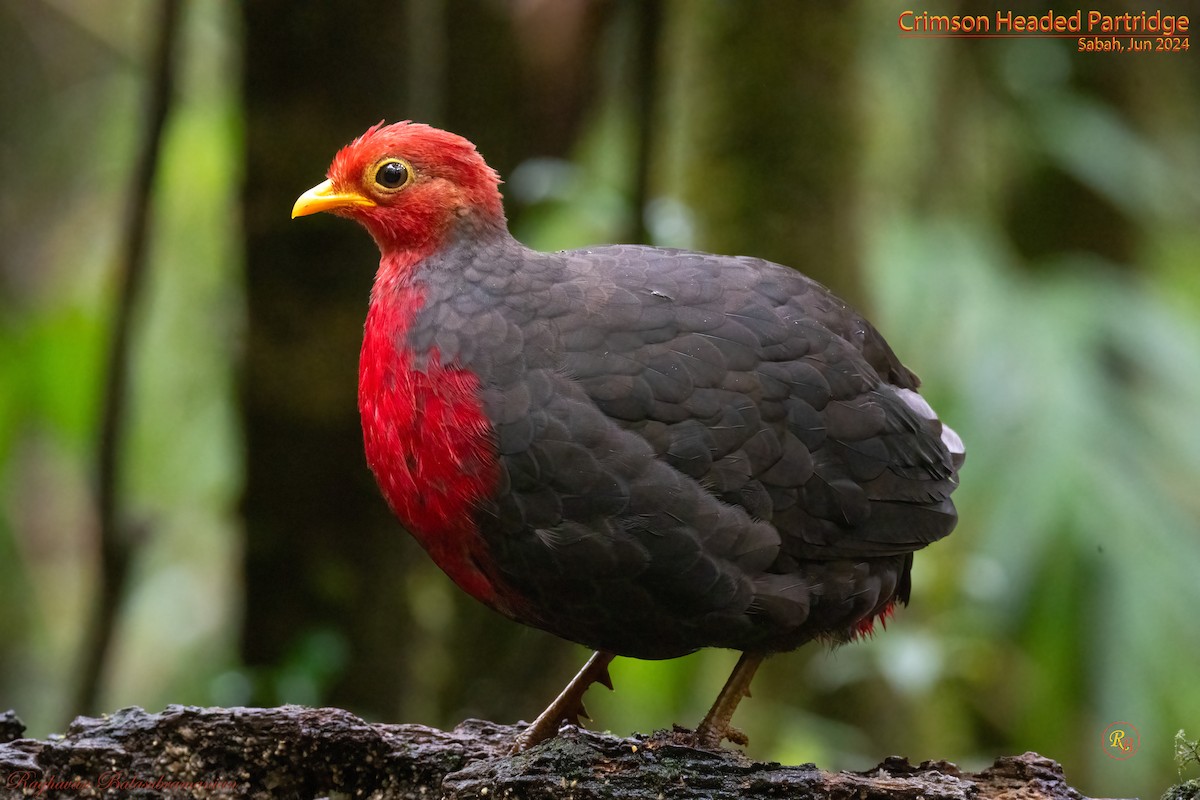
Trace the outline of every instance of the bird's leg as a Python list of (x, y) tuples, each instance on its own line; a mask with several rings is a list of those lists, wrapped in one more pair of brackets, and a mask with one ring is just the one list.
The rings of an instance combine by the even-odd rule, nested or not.
[(723, 741), (730, 733), (730, 722), (736, 708), (743, 697), (750, 695), (749, 688), (755, 673), (766, 655), (744, 651), (713, 705), (694, 733), (697, 746), (709, 749), (718, 749)]
[(600, 683), (611, 690), (613, 686), (607, 665), (615, 658), (614, 654), (601, 651), (596, 651), (577, 674), (550, 705), (517, 738), (512, 752), (520, 752), (556, 735), (561, 724), (565, 722), (579, 724), (579, 718), (588, 716), (582, 702), (583, 695), (593, 683)]

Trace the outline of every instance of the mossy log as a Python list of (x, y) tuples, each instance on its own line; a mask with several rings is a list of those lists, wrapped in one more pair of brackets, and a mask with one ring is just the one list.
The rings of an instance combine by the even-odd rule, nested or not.
[(276, 708), (204, 708), (173, 706), (158, 714), (131, 707), (101, 718), (79, 717), (63, 735), (41, 740), (19, 738), (24, 729), (12, 711), (0, 716), (0, 796), (58, 798), (351, 798), (479, 798), (676, 799), (697, 798), (924, 798), (928, 800), (982, 800), (1001, 797), (1082, 799), (1082, 795), (1068, 785), (1058, 763), (1033, 753), (1001, 758), (980, 773), (966, 773), (946, 761), (915, 764), (893, 756), (867, 772), (825, 772), (811, 764), (791, 766), (753, 761), (738, 751), (707, 752), (687, 746), (682, 732), (662, 731), (652, 735), (622, 738), (567, 726), (557, 738), (515, 756), (508, 751), (521, 727), (468, 719), (449, 732), (413, 724), (371, 724), (341, 709), (288, 706)]

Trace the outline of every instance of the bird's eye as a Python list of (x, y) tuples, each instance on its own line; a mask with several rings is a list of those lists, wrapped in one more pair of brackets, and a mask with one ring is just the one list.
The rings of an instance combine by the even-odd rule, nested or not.
[(410, 170), (404, 162), (394, 159), (390, 159), (380, 164), (375, 173), (374, 179), (376, 184), (383, 189), (390, 190), (400, 189), (410, 181)]

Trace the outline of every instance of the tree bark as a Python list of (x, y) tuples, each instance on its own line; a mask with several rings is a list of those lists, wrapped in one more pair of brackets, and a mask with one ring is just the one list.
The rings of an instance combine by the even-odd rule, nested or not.
[(752, 761), (737, 751), (711, 752), (688, 747), (683, 730), (620, 738), (567, 726), (558, 737), (517, 756), (508, 752), (520, 727), (469, 719), (448, 732), (413, 724), (370, 724), (343, 710), (287, 706), (276, 708), (203, 708), (171, 706), (158, 715), (130, 707), (103, 718), (78, 717), (63, 737), (46, 741), (17, 739), (23, 728), (11, 712), (0, 716), (0, 784), (10, 796), (130, 798), (321, 798), (325, 797), (440, 798), (676, 798), (898, 798), (956, 800), (1008, 797), (1083, 800), (1083, 795), (1068, 785), (1058, 763), (1034, 753), (1000, 758), (988, 769), (970, 774), (947, 762), (911, 763), (895, 756), (866, 772), (825, 772), (811, 764), (792, 766)]

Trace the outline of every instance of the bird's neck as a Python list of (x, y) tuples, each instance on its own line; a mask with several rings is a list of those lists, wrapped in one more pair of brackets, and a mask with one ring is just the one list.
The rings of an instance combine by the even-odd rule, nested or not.
[(415, 228), (389, 220), (387, 224), (378, 222), (366, 225), (381, 252), (381, 260), (375, 283), (376, 292), (411, 281), (422, 266), (464, 247), (478, 247), (498, 240), (511, 238), (502, 209), (479, 208), (471, 207), (451, 212), (442, 218), (426, 220)]
[[(402, 315), (407, 313), (408, 319), (420, 309), (419, 292), (415, 292), (415, 277), (421, 265), (432, 253), (421, 250), (405, 250), (394, 249), (383, 252), (372, 289), (371, 298), (371, 313), (376, 313), (376, 307), (395, 306), (391, 311)], [(380, 313), (385, 313), (388, 309), (381, 309)]]

